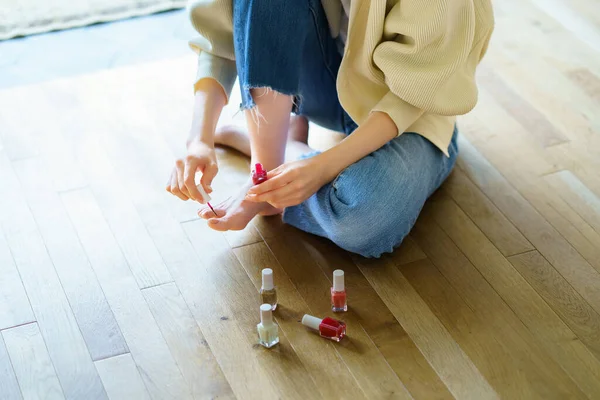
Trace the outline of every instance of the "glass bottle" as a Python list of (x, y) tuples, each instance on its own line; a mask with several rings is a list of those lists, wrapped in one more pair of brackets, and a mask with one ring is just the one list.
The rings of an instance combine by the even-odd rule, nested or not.
[(314, 330), (319, 331), (320, 336), (338, 342), (340, 342), (346, 334), (346, 325), (344, 322), (328, 317), (322, 319), (306, 314), (302, 317), (302, 324)]
[(333, 285), (331, 288), (331, 296), (332, 312), (343, 312), (347, 311), (347, 297), (345, 289), (344, 276), (344, 271), (338, 269), (333, 272)]
[(266, 268), (262, 270), (262, 285), (260, 291), (261, 299), (263, 304), (270, 304), (274, 312), (277, 305), (277, 293), (276, 288), (274, 285), (273, 272), (271, 268)]
[(259, 340), (259, 344), (269, 349), (279, 343), (278, 326), (273, 320), (272, 313), (271, 304), (262, 304), (260, 307), (260, 314), (261, 322), (257, 325), (257, 329)]

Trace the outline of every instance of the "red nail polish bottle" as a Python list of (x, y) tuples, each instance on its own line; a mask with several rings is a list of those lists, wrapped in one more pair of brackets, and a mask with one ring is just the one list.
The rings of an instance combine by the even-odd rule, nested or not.
[(302, 324), (312, 329), (319, 331), (320, 336), (337, 342), (341, 341), (346, 334), (346, 324), (342, 322), (329, 317), (322, 319), (306, 314), (302, 317)]
[(254, 168), (252, 171), (252, 180), (255, 185), (257, 185), (267, 180), (267, 171), (265, 171), (261, 163), (256, 163)]
[(344, 271), (338, 269), (333, 272), (333, 285), (331, 288), (331, 296), (332, 312), (343, 312), (347, 311), (347, 298), (345, 289), (344, 278)]

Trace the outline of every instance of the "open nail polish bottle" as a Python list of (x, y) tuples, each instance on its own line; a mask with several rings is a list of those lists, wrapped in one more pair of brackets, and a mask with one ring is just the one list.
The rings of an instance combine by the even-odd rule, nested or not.
[(259, 344), (269, 349), (279, 343), (278, 329), (278, 325), (273, 321), (271, 305), (269, 304), (262, 304), (260, 307), (260, 314), (261, 322), (257, 325), (257, 329), (259, 340)]
[(329, 317), (322, 319), (306, 314), (302, 317), (302, 324), (314, 330), (319, 331), (321, 337), (340, 342), (346, 334), (346, 324), (342, 322)]
[(269, 268), (262, 269), (262, 285), (260, 291), (261, 299), (263, 304), (270, 304), (274, 312), (277, 305), (277, 295), (276, 288), (274, 285), (273, 270)]
[(347, 297), (345, 288), (344, 277), (344, 271), (338, 269), (333, 272), (333, 285), (331, 288), (331, 296), (332, 312), (343, 312), (347, 311)]
[(252, 171), (252, 180), (255, 185), (257, 185), (267, 180), (267, 171), (262, 167), (264, 166), (260, 163), (256, 163), (253, 170)]

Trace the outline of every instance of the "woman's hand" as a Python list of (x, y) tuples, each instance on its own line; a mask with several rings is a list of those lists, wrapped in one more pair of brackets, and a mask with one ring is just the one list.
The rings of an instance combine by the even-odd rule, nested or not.
[(170, 179), (166, 186), (166, 190), (185, 201), (189, 199), (200, 201), (204, 199), (196, 187), (195, 176), (198, 171), (202, 172), (202, 177), (200, 182), (207, 193), (212, 192), (211, 184), (218, 171), (218, 167), (215, 152), (213, 147), (200, 141), (193, 141), (188, 144), (186, 156), (177, 160), (175, 166), (172, 171)]
[(175, 166), (172, 171), (171, 176), (166, 186), (166, 190), (184, 201), (190, 199), (202, 202), (203, 198), (196, 187), (195, 176), (198, 171), (202, 172), (201, 183), (206, 193), (212, 192), (211, 184), (218, 171), (217, 161), (214, 150), (214, 132), (221, 112), (227, 101), (227, 97), (221, 85), (215, 80), (211, 78), (205, 78), (196, 83), (195, 88), (196, 92), (195, 97), (192, 124), (187, 142), (187, 149), (186, 156), (177, 160)]
[(269, 172), (267, 181), (258, 185), (252, 187), (248, 192), (246, 199), (255, 202), (267, 202), (277, 208), (283, 208), (298, 205), (310, 197), (315, 193), (323, 186), (335, 177), (327, 166), (321, 154), (311, 158), (288, 163), (282, 165)]

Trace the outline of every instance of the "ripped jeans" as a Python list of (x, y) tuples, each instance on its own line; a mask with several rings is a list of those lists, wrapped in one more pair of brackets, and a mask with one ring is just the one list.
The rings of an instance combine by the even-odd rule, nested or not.
[[(396, 248), (412, 228), (426, 200), (445, 180), (454, 166), (458, 151), (457, 144), (458, 133), (455, 129), (447, 157), (429, 141), (416, 133), (404, 133), (377, 150), (343, 170), (334, 181), (327, 184), (311, 197), (299, 205), (286, 208), (283, 215), (284, 222), (310, 233), (327, 238), (346, 250), (367, 257), (377, 257)], [(268, 87), (278, 92), (295, 97), (293, 113), (305, 116), (308, 120), (329, 129), (349, 134), (358, 126), (343, 109), (338, 99), (336, 87), (336, 79), (342, 57), (338, 42), (331, 37), (328, 23), (320, 0), (233, 0), (234, 45), (238, 75), (242, 92), (242, 108), (250, 108), (255, 104), (249, 92), (251, 88)]]

